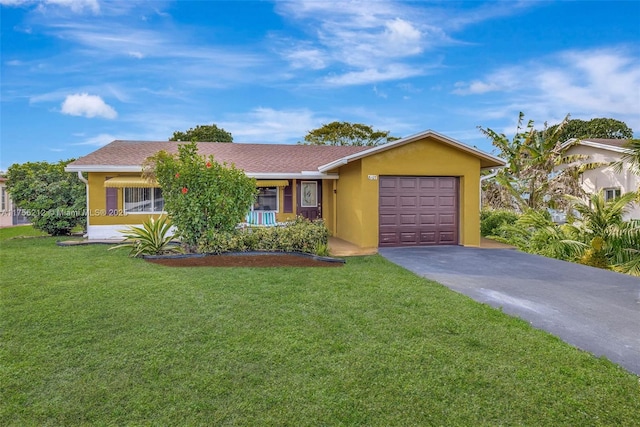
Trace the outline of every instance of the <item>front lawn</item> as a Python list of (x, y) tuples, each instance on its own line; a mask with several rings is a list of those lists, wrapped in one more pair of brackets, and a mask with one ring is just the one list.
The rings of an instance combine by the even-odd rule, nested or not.
[(127, 257), (127, 251), (108, 251), (104, 245), (57, 247), (53, 238), (6, 239), (8, 232), (0, 232), (0, 276), (0, 425), (275, 425), (279, 426), (330, 425), (404, 426), (424, 425), (640, 425), (640, 385), (637, 377), (604, 359), (598, 359), (520, 321), (410, 273), (377, 256), (349, 258), (345, 266), (336, 268), (168, 268)]

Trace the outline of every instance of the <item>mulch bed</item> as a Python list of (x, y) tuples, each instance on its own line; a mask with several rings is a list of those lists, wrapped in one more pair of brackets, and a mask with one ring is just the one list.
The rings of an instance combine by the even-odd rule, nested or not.
[(233, 254), (211, 255), (196, 257), (180, 257), (158, 258), (145, 257), (146, 261), (170, 267), (337, 267), (342, 266), (344, 262), (341, 260), (323, 260), (322, 258), (307, 256), (300, 254)]

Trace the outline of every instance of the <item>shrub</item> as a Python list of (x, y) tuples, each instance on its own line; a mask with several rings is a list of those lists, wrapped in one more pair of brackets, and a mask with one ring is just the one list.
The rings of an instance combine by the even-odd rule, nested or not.
[(22, 164), (14, 164), (9, 167), (7, 173), (7, 188), (14, 202), (26, 215), (35, 228), (55, 236), (69, 234), (72, 229), (80, 224), (83, 228), (86, 224), (86, 186), (73, 174), (65, 172), (64, 169), (73, 159), (52, 164), (47, 162), (29, 162)]
[(302, 217), (299, 217), (284, 226), (272, 227), (249, 227), (232, 231), (223, 231), (209, 230), (205, 236), (199, 241), (198, 252), (212, 253), (258, 251), (270, 251), (299, 252), (323, 255), (327, 255), (327, 248), (329, 232), (322, 220), (310, 221)]
[(162, 189), (166, 211), (177, 230), (176, 234), (188, 248), (194, 248), (203, 236), (211, 236), (217, 233), (232, 232), (244, 218), (256, 195), (255, 179), (247, 177), (243, 171), (225, 163), (221, 164), (215, 161), (213, 156), (206, 157), (198, 154), (197, 144), (193, 143), (179, 145), (177, 155), (162, 151), (146, 160), (144, 167), (145, 176), (156, 178)]
[(512, 211), (504, 210), (495, 210), (485, 209), (481, 211), (481, 236), (500, 236), (500, 229), (503, 225), (514, 224), (520, 215)]
[(172, 246), (171, 241), (173, 236), (169, 234), (171, 225), (167, 223), (167, 217), (160, 217), (157, 221), (152, 218), (143, 223), (143, 227), (129, 226), (124, 232), (126, 237), (125, 241), (126, 242), (110, 248), (109, 250), (127, 247), (131, 248), (130, 256), (135, 257), (143, 255), (154, 255), (165, 254), (175, 252), (182, 252), (178, 246)]

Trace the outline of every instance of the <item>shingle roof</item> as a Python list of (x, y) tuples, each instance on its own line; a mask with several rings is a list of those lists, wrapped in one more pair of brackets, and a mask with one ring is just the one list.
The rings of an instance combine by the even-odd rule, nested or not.
[[(199, 153), (207, 156), (211, 154), (217, 162), (233, 163), (239, 168), (250, 174), (257, 173), (301, 173), (305, 171), (313, 171), (317, 172), (319, 167), (343, 157), (363, 151), (371, 147), (343, 146), (327, 146), (268, 144), (221, 143), (198, 142)], [(161, 150), (177, 154), (178, 145), (185, 142), (161, 141), (127, 141), (117, 140), (69, 164), (67, 169), (88, 171), (95, 167), (103, 166), (132, 168), (141, 166), (144, 160)]]

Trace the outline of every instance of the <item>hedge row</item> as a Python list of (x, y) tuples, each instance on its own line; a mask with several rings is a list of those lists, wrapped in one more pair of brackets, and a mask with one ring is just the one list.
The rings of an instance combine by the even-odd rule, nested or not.
[(198, 242), (198, 253), (212, 253), (262, 251), (300, 252), (321, 255), (328, 255), (327, 249), (329, 232), (322, 220), (311, 221), (299, 216), (296, 220), (280, 226), (270, 227), (251, 227), (241, 228), (231, 232), (220, 232), (210, 231)]

